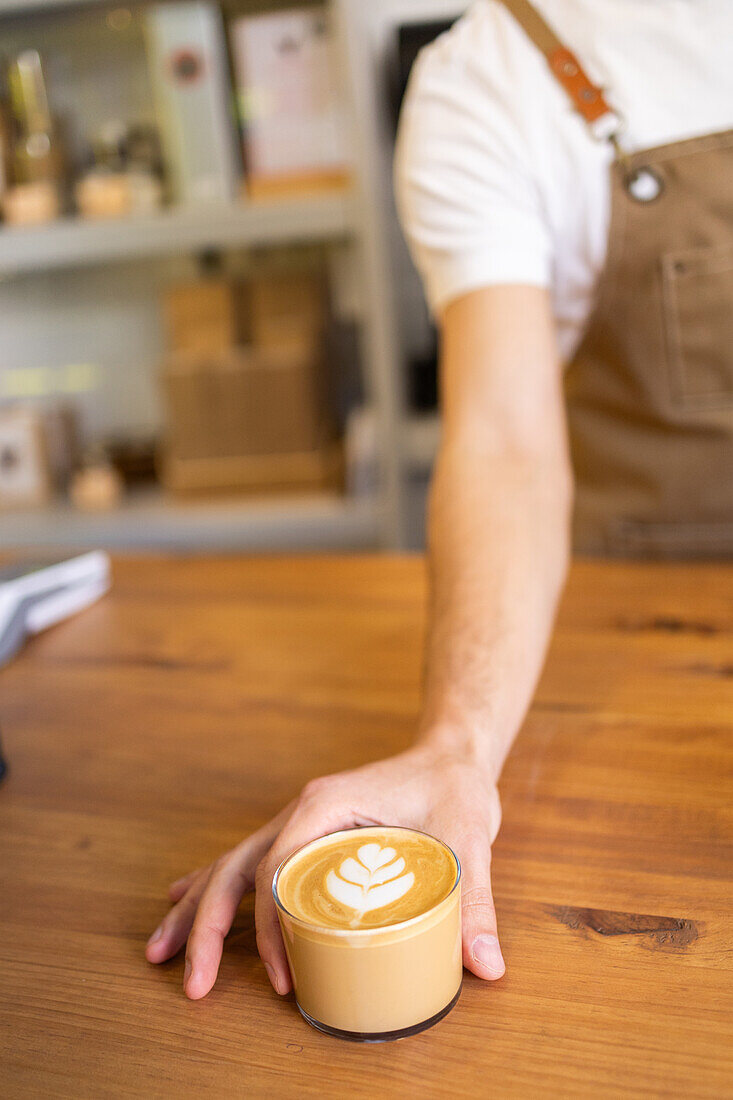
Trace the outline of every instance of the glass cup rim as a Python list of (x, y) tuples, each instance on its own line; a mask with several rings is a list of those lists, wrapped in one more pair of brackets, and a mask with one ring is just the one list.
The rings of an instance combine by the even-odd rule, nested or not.
[[(282, 860), (274, 873), (272, 883), (272, 895), (277, 909), (291, 920), (302, 927), (328, 936), (347, 937), (374, 935), (403, 929), (427, 917), (452, 897), (460, 885), (462, 874), (461, 862), (452, 847), (441, 839), (425, 831), (406, 826), (378, 825), (367, 825), (337, 830), (312, 839), (301, 845)], [(368, 829), (402, 830), (428, 837), (445, 848), (451, 854), (456, 866), (455, 880), (448, 894), (433, 906), (423, 912), (399, 922), (391, 924), (366, 928), (351, 929), (335, 928), (316, 924), (297, 916), (288, 910), (278, 895), (277, 886), (280, 875), (287, 864), (305, 849), (321, 840)]]

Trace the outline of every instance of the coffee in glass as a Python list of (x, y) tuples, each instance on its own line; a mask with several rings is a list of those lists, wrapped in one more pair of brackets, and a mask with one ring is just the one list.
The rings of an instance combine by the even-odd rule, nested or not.
[(375, 826), (341, 831), (309, 843), (285, 860), (274, 876), (273, 889), (299, 1009), (309, 1023), (330, 1034), (363, 1041), (379, 1041), (414, 1034), (443, 1018), (458, 999), (462, 978), (460, 910), (460, 864), (449, 846), (423, 832), (403, 828)]

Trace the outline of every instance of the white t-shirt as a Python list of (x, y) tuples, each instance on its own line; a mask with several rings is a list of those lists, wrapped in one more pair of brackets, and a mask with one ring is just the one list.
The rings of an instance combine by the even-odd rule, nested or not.
[[(455, 26), (421, 53), (411, 78), (401, 118), (395, 173), (399, 212), (433, 311), (467, 291), (497, 283), (528, 283), (552, 287), (561, 353), (568, 358), (576, 347), (592, 307), (596, 283), (605, 261), (610, 210), (610, 144), (595, 140), (550, 71), (546, 60), (499, 0), (478, 0)], [(534, 0), (537, 8), (567, 47), (574, 52), (591, 79), (606, 89), (608, 101), (625, 121), (624, 145), (630, 152), (733, 127), (733, 0)]]

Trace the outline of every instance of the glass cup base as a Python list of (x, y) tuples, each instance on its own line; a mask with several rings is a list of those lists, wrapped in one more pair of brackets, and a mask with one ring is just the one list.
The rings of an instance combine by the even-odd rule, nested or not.
[(462, 988), (461, 984), (452, 1000), (441, 1010), (428, 1019), (405, 1028), (384, 1032), (370, 1033), (355, 1032), (339, 1029), (322, 1023), (312, 1018), (298, 1005), (298, 1009), (305, 1020), (314, 1028), (325, 1034), (348, 1041), (366, 1043), (378, 1043), (394, 1041), (415, 1035), (431, 1027), (445, 1017), (458, 1002)]

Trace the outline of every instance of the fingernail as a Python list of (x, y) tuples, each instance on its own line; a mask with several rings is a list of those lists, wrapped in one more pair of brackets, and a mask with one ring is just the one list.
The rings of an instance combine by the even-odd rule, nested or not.
[(275, 992), (279, 994), (279, 987), (277, 978), (274, 969), (268, 963), (264, 963), (265, 967), (269, 979), (275, 991)]
[(184, 970), (183, 986), (185, 990), (192, 972), (192, 966), (190, 961), (186, 958)]
[(505, 971), (505, 965), (497, 937), (490, 934), (481, 934), (472, 943), (472, 958), (491, 973), (499, 976)]
[(155, 943), (162, 937), (163, 931), (163, 926), (161, 923), (152, 934), (147, 942), (147, 947)]

